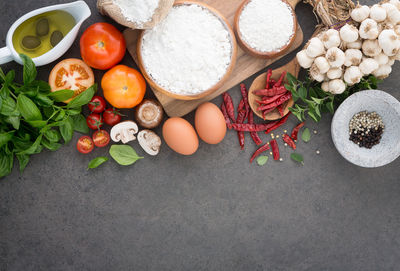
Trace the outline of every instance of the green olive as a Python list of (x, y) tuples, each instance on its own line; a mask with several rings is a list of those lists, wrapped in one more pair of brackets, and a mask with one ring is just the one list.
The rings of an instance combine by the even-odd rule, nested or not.
[(22, 46), (24, 49), (29, 51), (37, 49), (41, 44), (41, 42), (39, 38), (35, 36), (28, 35), (23, 38), (21, 44), (22, 42)]
[(47, 18), (42, 18), (38, 20), (36, 24), (36, 35), (39, 36), (46, 36), (49, 32), (49, 23)]
[(51, 34), (50, 41), (51, 44), (54, 48), (63, 38), (63, 33), (57, 30), (55, 31)]

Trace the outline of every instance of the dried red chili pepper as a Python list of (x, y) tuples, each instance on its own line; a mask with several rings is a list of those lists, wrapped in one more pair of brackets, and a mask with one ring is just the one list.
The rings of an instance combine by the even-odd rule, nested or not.
[(276, 140), (277, 139), (274, 139), (270, 141), (271, 149), (272, 147), (273, 156), (274, 160), (279, 160), (280, 158), (280, 156), (278, 144)]
[(291, 114), (291, 112), (289, 112), (289, 113), (274, 125), (266, 130), (265, 133), (268, 134), (282, 125), (286, 122), (288, 118)]
[(251, 124), (245, 123), (247, 124), (233, 123), (231, 126), (231, 128), (237, 131), (250, 132), (257, 132), (264, 131), (272, 127), (278, 123), (276, 120), (275, 122), (273, 122), (265, 124)]
[(269, 69), (267, 72), (266, 87), (266, 89), (268, 89), (272, 86), (274, 86), (269, 83), (271, 83), (272, 69)]
[(297, 140), (299, 130), (305, 125), (305, 122), (303, 122), (299, 124), (295, 127), (293, 129), (291, 133), (291, 137), (293, 140)]
[[(253, 138), (254, 143), (258, 146), (258, 145), (262, 144), (262, 141), (257, 132), (252, 132), (250, 133), (252, 140)], [(250, 124), (254, 124), (254, 114), (252, 110), (251, 109), (248, 115), (248, 123)]]
[(248, 100), (248, 92), (246, 88), (245, 84), (241, 83), (240, 86), (241, 93), (243, 101), (244, 101), (244, 105), (247, 112), (247, 115), (250, 110), (250, 108)]
[(290, 92), (281, 96), (275, 101), (266, 105), (262, 105), (256, 109), (261, 111), (273, 108), (275, 108), (280, 105), (284, 103), (290, 99), (291, 99), (292, 95)]
[(263, 96), (274, 96), (286, 93), (287, 91), (287, 89), (283, 86), (278, 86), (276, 85), (269, 89), (263, 89), (257, 90), (253, 92), (254, 95)]
[(231, 96), (227, 93), (223, 93), (223, 98), (225, 105), (227, 113), (230, 119), (234, 122), (235, 122), (234, 106), (233, 103)]
[(266, 143), (255, 151), (250, 160), (250, 164), (251, 163), (255, 160), (254, 159), (258, 157), (261, 153), (270, 149), (270, 144), (268, 143)]
[[(246, 118), (246, 111), (247, 110), (243, 109), (238, 112), (238, 117), (236, 121), (237, 124), (242, 124)], [(244, 149), (245, 140), (245, 136), (243, 131), (238, 131), (237, 134), (238, 134), (239, 144), (242, 150)]]
[(274, 87), (276, 84), (276, 80), (272, 79), (270, 79), (270, 88)]
[(282, 72), (282, 73), (279, 79), (276, 84), (277, 87), (280, 87), (281, 86), (284, 79), (286, 75), (286, 71)]
[(284, 142), (288, 144), (293, 150), (296, 150), (296, 145), (295, 143), (289, 135), (285, 134), (284, 134), (282, 138)]
[(281, 117), (285, 116), (284, 115), (284, 105), (282, 104), (277, 107), (277, 108)]
[(256, 101), (259, 105), (268, 104), (269, 104), (275, 101), (285, 94), (280, 94), (282, 95), (271, 96), (273, 97), (265, 96), (263, 97), (261, 101), (260, 100), (256, 100)]
[(238, 114), (239, 112), (240, 111), (244, 108), (244, 103), (243, 99), (241, 99), (237, 109)]
[(227, 113), (226, 108), (224, 103), (222, 103), (221, 106), (221, 110), (224, 116), (225, 121), (228, 128), (231, 129), (231, 122)]
[(270, 108), (272, 109), (268, 109), (263, 111), (262, 110), (263, 116), (264, 121), (266, 119), (266, 115), (271, 112), (275, 110), (275, 108)]

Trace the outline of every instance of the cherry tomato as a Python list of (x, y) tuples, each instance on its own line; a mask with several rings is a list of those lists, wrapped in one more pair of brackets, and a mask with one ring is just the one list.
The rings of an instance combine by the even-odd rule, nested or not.
[(111, 126), (113, 126), (120, 122), (121, 120), (121, 115), (119, 111), (117, 109), (113, 108), (109, 108), (105, 110), (103, 114), (103, 118), (105, 123)]
[(97, 113), (91, 113), (87, 118), (86, 120), (87, 124), (90, 129), (96, 130), (100, 129), (103, 125), (103, 120), (101, 115)]
[(146, 91), (146, 84), (144, 79), (142, 75), (136, 70), (132, 68), (128, 67), (124, 65), (117, 65), (105, 73), (102, 79), (101, 84), (103, 89), (103, 93), (105, 98), (113, 107), (118, 108), (132, 108), (138, 104), (142, 101)]
[[(74, 97), (78, 95), (94, 84), (94, 75), (92, 69), (85, 63), (79, 59), (70, 58), (63, 60), (56, 65), (52, 70), (49, 77), (49, 83), (51, 87), (51, 91), (54, 92), (59, 90), (68, 89), (74, 90)], [(72, 100), (72, 98), (63, 102), (67, 103)]]
[(86, 154), (91, 152), (94, 148), (94, 143), (91, 137), (87, 136), (83, 136), (81, 137), (80, 137), (77, 143), (77, 148), (80, 153)]
[(106, 102), (103, 97), (99, 96), (94, 96), (90, 102), (88, 104), (89, 110), (93, 113), (101, 113), (105, 110), (106, 106)]
[(126, 42), (121, 32), (112, 25), (107, 23), (95, 23), (87, 28), (82, 35), (80, 41), (80, 49), (83, 60), (90, 66), (97, 69), (103, 70), (111, 68), (121, 61), (125, 54), (126, 48)]
[(94, 143), (97, 147), (104, 147), (108, 145), (110, 141), (110, 136), (108, 132), (104, 130), (97, 130), (99, 131), (94, 132), (92, 136)]

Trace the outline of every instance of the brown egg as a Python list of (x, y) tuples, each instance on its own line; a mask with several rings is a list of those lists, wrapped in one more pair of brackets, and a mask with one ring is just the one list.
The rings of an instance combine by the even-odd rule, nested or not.
[(226, 133), (226, 125), (224, 117), (221, 111), (214, 103), (206, 102), (199, 106), (196, 111), (195, 116), (195, 127), (198, 134), (200, 138), (204, 141), (209, 144), (217, 144), (221, 142), (224, 138)]
[(189, 122), (184, 119), (175, 117), (169, 119), (164, 123), (162, 131), (163, 137), (167, 145), (176, 152), (183, 155), (190, 155), (196, 152), (198, 148), (199, 143), (197, 135), (193, 127)]

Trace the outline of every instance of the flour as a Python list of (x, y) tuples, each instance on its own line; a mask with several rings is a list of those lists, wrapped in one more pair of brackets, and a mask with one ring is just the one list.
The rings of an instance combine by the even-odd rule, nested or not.
[(114, 0), (114, 3), (118, 5), (122, 13), (128, 21), (133, 22), (139, 25), (150, 21), (158, 6), (160, 0)]
[(143, 36), (142, 47), (142, 57), (145, 69), (157, 84), (169, 91), (178, 94), (195, 94), (200, 93), (214, 86), (225, 74), (231, 62), (232, 48), (232, 43), (230, 35), (224, 24), (211, 12), (195, 4), (175, 6), (164, 20), (151, 30), (146, 30)]
[(269, 52), (278, 50), (287, 44), (288, 44), (294, 32), (293, 17), (291, 8), (284, 2), (280, 0), (252, 0), (244, 7), (239, 20), (239, 27), (241, 36), (244, 41), (254, 49), (260, 52)]

